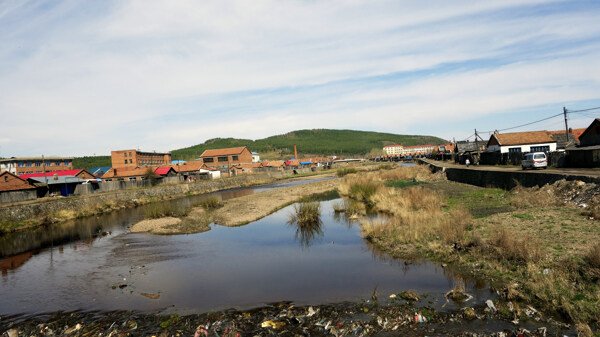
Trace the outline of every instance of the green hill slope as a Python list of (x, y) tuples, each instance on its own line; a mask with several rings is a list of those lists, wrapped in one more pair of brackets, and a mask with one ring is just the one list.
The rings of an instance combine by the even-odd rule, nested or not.
[(431, 144), (435, 145), (447, 142), (437, 137), (430, 136), (408, 135), (348, 130), (312, 129), (314, 130), (301, 130), (257, 140), (226, 138), (218, 138), (209, 140), (202, 144), (172, 151), (173, 160), (188, 160), (198, 158), (204, 150), (210, 149), (246, 146), (252, 151), (261, 153), (261, 159), (267, 155), (268, 159), (285, 158), (293, 154), (293, 144), (297, 145), (299, 155), (310, 155), (327, 156), (331, 155), (346, 156), (364, 155), (373, 151), (380, 151), (384, 145), (395, 144), (401, 144), (406, 146), (415, 145)]

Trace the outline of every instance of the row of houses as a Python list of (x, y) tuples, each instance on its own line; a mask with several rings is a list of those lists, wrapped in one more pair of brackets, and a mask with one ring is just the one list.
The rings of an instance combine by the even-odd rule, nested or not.
[(88, 170), (50, 170), (58, 167), (54, 165), (46, 165), (43, 158), (13, 158), (6, 160), (17, 164), (12, 166), (17, 168), (21, 166), (29, 167), (29, 165), (19, 163), (28, 161), (35, 162), (41, 161), (37, 171), (14, 171), (4, 170), (0, 179), (0, 203), (29, 200), (50, 195), (61, 195), (66, 196), (74, 193), (78, 184), (99, 184), (105, 182), (141, 182), (145, 180), (179, 182), (191, 182), (203, 179), (214, 179), (226, 176), (264, 172), (281, 171), (289, 169), (310, 168), (331, 165), (331, 160), (327, 158), (316, 158), (292, 159), (285, 161), (260, 161), (259, 153), (251, 152), (245, 147), (234, 148), (207, 150), (197, 159), (193, 161), (171, 161), (171, 155), (166, 153), (144, 152), (136, 150), (120, 150), (111, 152), (111, 159), (112, 167), (99, 167)]

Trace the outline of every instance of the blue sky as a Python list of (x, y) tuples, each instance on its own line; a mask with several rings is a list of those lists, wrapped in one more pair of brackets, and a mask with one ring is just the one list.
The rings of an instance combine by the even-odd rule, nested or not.
[[(111, 150), (138, 148), (148, 151), (167, 151), (200, 143), (213, 137), (262, 138), (299, 129), (326, 128), (434, 135), (447, 139), (463, 139), (475, 131), (492, 131), (530, 122), (562, 112), (563, 106), (574, 110), (600, 106), (600, 1), (503, 0), (499, 1), (353, 1), (45, 1), (3, 0), (0, 7), (0, 156), (60, 155), (64, 156), (109, 155)], [(585, 127), (600, 114), (600, 109), (582, 114), (569, 114), (569, 126)], [(564, 120), (559, 117), (514, 131), (564, 129)]]

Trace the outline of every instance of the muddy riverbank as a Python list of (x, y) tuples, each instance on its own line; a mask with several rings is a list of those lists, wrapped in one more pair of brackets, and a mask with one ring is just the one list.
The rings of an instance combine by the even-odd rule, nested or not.
[(103, 313), (57, 313), (38, 318), (7, 322), (0, 319), (0, 332), (9, 337), (24, 336), (235, 336), (417, 336), (525, 336), (529, 337), (564, 336), (577, 336), (577, 328), (554, 321), (538, 321), (533, 324), (517, 326), (497, 318), (498, 314), (486, 306), (479, 306), (465, 310), (439, 311), (425, 305), (421, 305), (399, 298), (380, 302), (368, 300), (358, 303), (349, 302), (316, 306), (298, 307), (289, 302), (274, 303), (268, 306), (244, 311), (230, 310), (193, 315), (161, 314), (148, 314), (126, 311)]
[(260, 219), (292, 203), (309, 196), (335, 190), (338, 184), (337, 180), (329, 179), (296, 186), (292, 186), (226, 200), (217, 209), (205, 210), (201, 205), (192, 209), (189, 214), (179, 219), (171, 217), (144, 220), (134, 225), (129, 229), (133, 232), (147, 232), (157, 234), (186, 234), (202, 232), (210, 229), (210, 223), (231, 227), (243, 225)]

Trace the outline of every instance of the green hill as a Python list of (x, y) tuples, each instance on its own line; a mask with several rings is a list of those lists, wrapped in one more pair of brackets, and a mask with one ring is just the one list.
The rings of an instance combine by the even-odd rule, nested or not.
[(437, 137), (414, 135), (402, 135), (387, 133), (347, 130), (314, 129), (312, 130), (301, 130), (257, 140), (226, 138), (219, 138), (211, 139), (202, 144), (172, 151), (173, 160), (191, 160), (199, 157), (204, 150), (211, 149), (246, 146), (252, 151), (261, 153), (261, 158), (273, 159), (290, 157), (293, 153), (293, 144), (297, 145), (299, 155), (305, 156), (309, 155), (322, 156), (336, 155), (341, 156), (361, 156), (371, 153), (376, 153), (381, 150), (384, 145), (395, 144), (401, 144), (405, 146), (431, 144), (435, 145), (447, 142)]
[[(347, 130), (314, 129), (312, 130), (301, 130), (257, 140), (228, 138), (217, 138), (208, 140), (204, 143), (181, 149), (172, 150), (172, 160), (193, 160), (199, 157), (206, 149), (214, 149), (247, 146), (250, 151), (261, 153), (261, 159), (287, 159), (293, 156), (293, 147), (296, 143), (299, 156), (329, 156), (334, 155), (347, 157), (352, 156), (364, 156), (368, 154), (379, 155), (384, 145), (401, 144), (405, 146), (430, 144), (435, 145), (447, 142), (439, 137), (415, 135), (404, 135), (363, 131)], [(89, 169), (100, 166), (111, 166), (110, 156), (86, 156), (73, 158), (73, 167), (79, 169)]]

